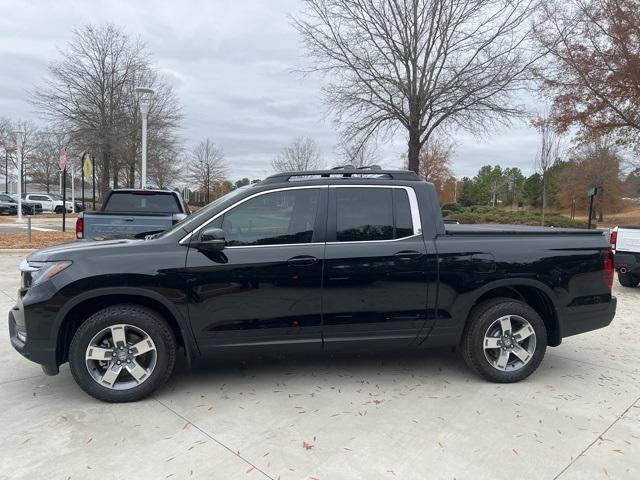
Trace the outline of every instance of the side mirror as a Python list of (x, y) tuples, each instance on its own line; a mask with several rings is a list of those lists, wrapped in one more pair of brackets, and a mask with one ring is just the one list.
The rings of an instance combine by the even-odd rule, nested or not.
[(197, 241), (193, 242), (195, 248), (207, 251), (219, 251), (223, 250), (226, 244), (224, 231), (219, 228), (206, 228), (200, 235)]

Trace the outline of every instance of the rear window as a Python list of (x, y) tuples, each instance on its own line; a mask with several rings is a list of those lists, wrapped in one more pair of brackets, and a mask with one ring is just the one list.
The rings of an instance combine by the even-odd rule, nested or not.
[(106, 212), (121, 212), (144, 213), (182, 213), (181, 209), (176, 196), (168, 193), (157, 193), (143, 192), (139, 193), (129, 192), (113, 192), (102, 210)]

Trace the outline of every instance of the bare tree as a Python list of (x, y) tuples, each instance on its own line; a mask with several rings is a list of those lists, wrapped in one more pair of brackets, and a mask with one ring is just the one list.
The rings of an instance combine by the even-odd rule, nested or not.
[(540, 131), (541, 141), (536, 157), (535, 162), (536, 170), (542, 175), (542, 200), (541, 223), (543, 227), (545, 223), (545, 212), (547, 204), (547, 188), (549, 177), (549, 171), (559, 162), (562, 148), (562, 138), (555, 128), (549, 116), (545, 113), (542, 117), (533, 120), (533, 125)]
[(528, 68), (538, 59), (527, 45), (532, 33), (528, 21), (537, 2), (533, 0), (305, 0), (306, 9), (292, 20), (314, 62), (308, 71), (330, 74), (332, 79), (324, 89), (325, 101), (348, 141), (364, 141), (378, 132), (391, 132), (400, 127), (406, 130), (408, 137), (408, 167), (418, 173), (420, 149), (437, 128), (460, 127), (476, 133), (483, 132), (493, 123), (503, 123), (524, 112), (524, 108), (513, 103), (514, 94), (526, 85)]
[(317, 142), (309, 137), (296, 137), (289, 145), (285, 146), (272, 162), (273, 169), (278, 172), (316, 170), (322, 168), (323, 164)]
[(351, 144), (342, 142), (339, 147), (339, 155), (340, 161), (335, 165), (351, 165), (357, 168), (361, 168), (378, 164), (380, 161), (380, 156), (376, 144), (372, 140), (362, 143), (358, 142)]
[[(59, 172), (59, 157), (61, 148), (69, 148), (69, 136), (61, 131), (52, 130), (40, 132), (36, 148), (33, 152), (33, 158), (30, 165), (30, 174), (33, 181), (44, 185), (47, 193), (51, 193), (51, 186), (57, 183)], [(73, 164), (74, 152), (70, 151), (68, 154), (68, 160)]]
[(50, 64), (48, 77), (32, 96), (32, 101), (40, 113), (55, 124), (64, 124), (79, 149), (94, 148), (97, 154), (96, 167), (100, 194), (105, 194), (111, 186), (118, 187), (121, 172), (128, 167), (127, 183), (132, 186), (140, 146), (139, 129), (139, 113), (134, 88), (144, 83), (156, 89), (160, 94), (152, 97), (149, 118), (149, 142), (151, 146), (155, 134), (153, 129), (169, 125), (164, 134), (171, 136), (181, 115), (173, 91), (163, 83), (152, 70), (148, 51), (140, 42), (133, 40), (115, 25), (108, 24), (101, 26), (87, 26), (73, 31), (72, 39), (61, 52), (61, 59)]
[(210, 194), (218, 185), (226, 179), (227, 167), (223, 151), (219, 148), (208, 138), (195, 146), (192, 150), (187, 169), (188, 173), (188, 177), (201, 191), (205, 192), (206, 202), (209, 203), (210, 198)]
[[(27, 181), (32, 171), (33, 166), (34, 155), (38, 148), (41, 140), (41, 133), (34, 122), (21, 120), (14, 121), (7, 119), (0, 120), (0, 145), (3, 156), (2, 159), (2, 171), (5, 172), (5, 160), (6, 160), (9, 177), (13, 177), (12, 172), (15, 172), (15, 179), (22, 178), (23, 186), (22, 192), (26, 192)], [(22, 171), (20, 175), (17, 171), (18, 163), (18, 156), (15, 133), (16, 131), (20, 131), (24, 133), (24, 139), (22, 149)]]

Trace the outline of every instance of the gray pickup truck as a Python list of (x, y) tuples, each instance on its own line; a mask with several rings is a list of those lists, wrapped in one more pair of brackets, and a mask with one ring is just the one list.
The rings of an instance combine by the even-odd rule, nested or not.
[(118, 189), (110, 192), (103, 204), (101, 211), (84, 212), (80, 213), (76, 222), (76, 238), (81, 239), (93, 239), (98, 240), (120, 238), (141, 238), (149, 234), (157, 233), (167, 230), (173, 225), (186, 217), (189, 213), (188, 207), (178, 192), (165, 190), (129, 189)]

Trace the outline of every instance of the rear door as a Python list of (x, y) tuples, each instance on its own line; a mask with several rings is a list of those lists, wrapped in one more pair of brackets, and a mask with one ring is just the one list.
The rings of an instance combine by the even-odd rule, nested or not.
[(325, 267), (323, 278), (323, 336), (326, 347), (330, 348), (349, 341), (364, 341), (407, 344), (414, 340), (424, 324), (427, 305), (427, 257), (415, 192), (410, 187), (355, 185), (330, 186)]

